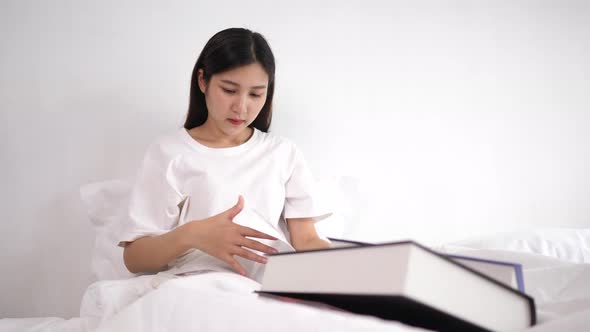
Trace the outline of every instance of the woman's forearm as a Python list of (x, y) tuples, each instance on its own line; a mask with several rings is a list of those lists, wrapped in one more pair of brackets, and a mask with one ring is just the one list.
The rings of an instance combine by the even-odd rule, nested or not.
[(133, 273), (152, 272), (159, 272), (166, 268), (167, 264), (191, 248), (190, 243), (187, 239), (189, 235), (189, 227), (197, 227), (197, 223), (188, 223), (159, 236), (152, 236), (140, 238), (129, 244), (124, 248), (124, 262), (128, 270)]
[(314, 238), (307, 239), (296, 244), (294, 247), (297, 251), (311, 250), (320, 249), (326, 249), (331, 247), (331, 246), (330, 242), (324, 240), (318, 237), (314, 237)]
[(305, 250), (322, 249), (331, 248), (331, 243), (320, 238), (315, 227), (314, 218), (287, 218), (287, 224), (290, 236), (291, 243), (297, 251)]

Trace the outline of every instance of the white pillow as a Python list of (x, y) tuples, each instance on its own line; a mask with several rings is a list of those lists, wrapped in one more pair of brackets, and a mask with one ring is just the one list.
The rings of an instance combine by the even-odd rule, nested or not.
[(360, 213), (361, 203), (359, 186), (359, 182), (357, 178), (349, 176), (333, 176), (321, 178), (317, 180), (321, 194), (321, 199), (325, 200), (326, 204), (331, 207), (332, 214), (329, 218), (322, 220), (315, 225), (318, 232), (321, 237), (344, 238), (354, 237), (353, 233), (360, 219)]
[(538, 254), (577, 263), (590, 263), (590, 229), (564, 228), (541, 228), (533, 230), (495, 234), (490, 236), (478, 237), (448, 244), (447, 248), (452, 246), (477, 249), (505, 250)]
[(88, 216), (95, 231), (95, 242), (91, 266), (92, 274), (99, 280), (106, 280), (123, 279), (135, 276), (126, 269), (123, 260), (123, 248), (118, 246), (118, 238), (117, 234), (122, 223), (122, 218), (126, 215), (126, 211), (132, 187), (132, 179), (116, 179), (106, 181), (88, 184), (81, 187), (80, 192), (81, 199), (87, 210)]

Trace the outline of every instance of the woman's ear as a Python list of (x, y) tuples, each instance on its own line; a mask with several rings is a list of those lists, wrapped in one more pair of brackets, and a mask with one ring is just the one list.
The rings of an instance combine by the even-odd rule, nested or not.
[(198, 72), (198, 84), (200, 89), (203, 94), (205, 94), (206, 88), (206, 83), (204, 77), (204, 73), (203, 69), (199, 69)]

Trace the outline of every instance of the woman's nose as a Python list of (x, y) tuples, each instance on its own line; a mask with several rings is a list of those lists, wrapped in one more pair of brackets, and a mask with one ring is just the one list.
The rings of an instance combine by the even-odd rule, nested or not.
[(233, 109), (234, 111), (240, 114), (245, 113), (247, 109), (246, 104), (246, 98), (241, 96), (239, 96), (234, 100)]

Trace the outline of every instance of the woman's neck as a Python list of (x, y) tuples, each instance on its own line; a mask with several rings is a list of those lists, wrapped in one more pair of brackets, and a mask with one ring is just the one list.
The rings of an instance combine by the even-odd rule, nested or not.
[(202, 125), (189, 130), (189, 135), (203, 145), (213, 148), (225, 148), (238, 146), (246, 142), (253, 135), (254, 129), (247, 127), (235, 135), (228, 135), (219, 129), (206, 123)]

